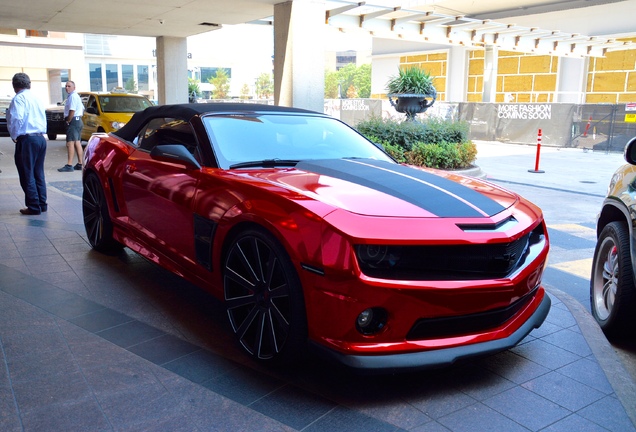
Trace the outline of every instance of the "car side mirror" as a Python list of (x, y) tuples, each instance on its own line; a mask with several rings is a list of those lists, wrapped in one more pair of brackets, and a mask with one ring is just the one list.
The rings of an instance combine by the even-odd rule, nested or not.
[(97, 114), (97, 110), (93, 107), (87, 107), (85, 111), (88, 113), (93, 114)]
[(634, 137), (627, 143), (625, 148), (624, 151), (624, 157), (625, 159), (629, 164), (636, 165), (636, 137)]
[(152, 158), (160, 161), (172, 163), (181, 163), (192, 169), (200, 169), (201, 165), (187, 149), (184, 145), (176, 144), (169, 144), (165, 145), (157, 145), (151, 150), (150, 155)]

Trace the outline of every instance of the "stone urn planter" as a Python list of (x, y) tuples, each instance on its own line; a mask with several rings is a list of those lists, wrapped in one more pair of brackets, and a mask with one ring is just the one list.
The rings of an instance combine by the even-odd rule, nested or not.
[(407, 120), (414, 121), (417, 114), (424, 113), (427, 109), (433, 105), (436, 99), (436, 91), (432, 94), (399, 94), (389, 93), (388, 96), (391, 106), (396, 109), (397, 112), (406, 114)]
[(437, 97), (437, 93), (433, 83), (433, 77), (427, 72), (416, 66), (406, 68), (398, 69), (398, 75), (392, 76), (387, 83), (388, 97), (391, 104), (397, 112), (406, 114), (407, 120), (414, 121), (417, 114), (424, 112), (433, 105)]

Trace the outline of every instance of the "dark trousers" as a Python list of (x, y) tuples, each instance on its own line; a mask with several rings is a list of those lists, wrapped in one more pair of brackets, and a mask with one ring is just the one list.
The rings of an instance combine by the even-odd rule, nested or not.
[(39, 212), (47, 209), (47, 195), (44, 168), (44, 163), (46, 152), (46, 139), (40, 135), (35, 136), (22, 136), (18, 138), (15, 149), (15, 162), (19, 176), (20, 184), (25, 194), (25, 204), (31, 210)]

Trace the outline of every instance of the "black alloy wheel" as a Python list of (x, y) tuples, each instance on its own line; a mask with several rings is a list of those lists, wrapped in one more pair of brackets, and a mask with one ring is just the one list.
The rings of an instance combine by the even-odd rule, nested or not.
[(96, 250), (106, 253), (118, 252), (124, 246), (113, 238), (113, 226), (109, 215), (108, 206), (102, 186), (97, 175), (91, 173), (86, 176), (83, 183), (82, 206), (84, 223), (86, 232), (90, 245)]
[(268, 231), (257, 229), (250, 229), (239, 234), (232, 242), (226, 254), (223, 268), (224, 292), (227, 311), (230, 323), (239, 343), (248, 354), (257, 360), (280, 364), (288, 364), (297, 360), (301, 354), (307, 337), (306, 315), (303, 295), (298, 276), (283, 246)]
[(634, 333), (635, 324), (634, 317), (636, 313), (636, 291), (630, 249), (629, 233), (625, 224), (620, 222), (612, 222), (603, 229), (600, 235), (595, 249), (590, 282), (590, 300), (592, 314), (608, 338), (615, 338)]

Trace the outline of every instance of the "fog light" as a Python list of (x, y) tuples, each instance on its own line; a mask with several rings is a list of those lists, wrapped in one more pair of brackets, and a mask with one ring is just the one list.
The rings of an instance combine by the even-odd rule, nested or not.
[(366, 328), (371, 322), (373, 318), (373, 311), (372, 309), (368, 309), (364, 311), (358, 316), (357, 322), (358, 326), (362, 328)]
[(356, 327), (359, 332), (365, 335), (371, 335), (380, 332), (385, 327), (388, 315), (385, 309), (376, 307), (366, 309), (359, 314), (356, 320)]

